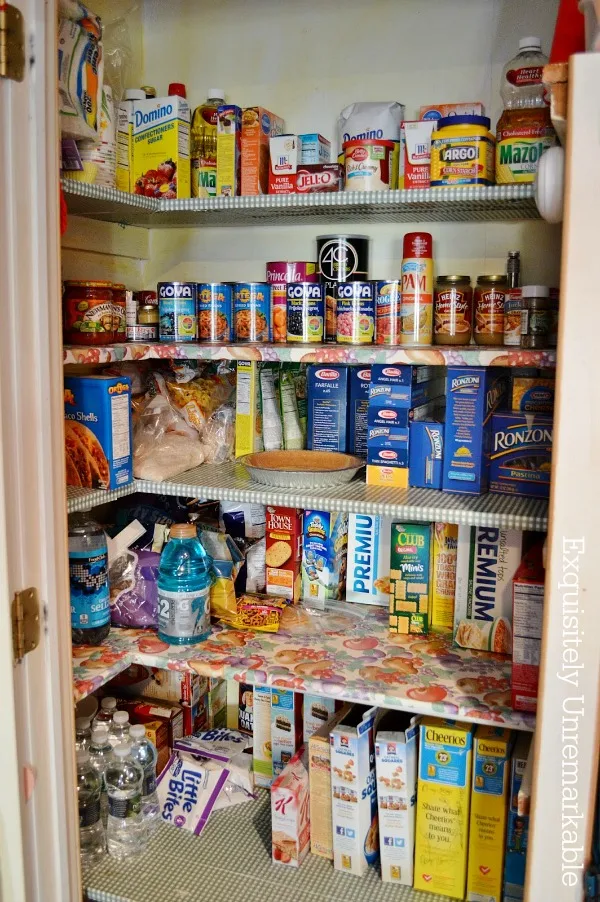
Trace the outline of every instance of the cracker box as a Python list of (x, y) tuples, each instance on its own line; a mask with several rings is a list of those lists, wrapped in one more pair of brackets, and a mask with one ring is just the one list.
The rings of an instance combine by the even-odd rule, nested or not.
[(381, 867), (382, 881), (413, 886), (413, 869), (417, 788), (417, 772), (418, 718), (398, 711), (389, 711), (383, 717), (377, 727), (375, 749)]
[(528, 814), (519, 813), (518, 798), (530, 753), (532, 734), (519, 732), (512, 755), (510, 765), (510, 787), (507, 823), (506, 846), (504, 873), (504, 902), (522, 902), (524, 895), (526, 860), (528, 837), (529, 818)]
[(493, 726), (481, 725), (477, 727), (474, 740), (472, 785), (467, 876), (467, 902), (479, 902), (484, 899), (488, 902), (502, 902), (504, 853), (510, 773), (510, 754), (514, 735), (509, 730)]
[(216, 196), (235, 196), (240, 194), (241, 176), (241, 145), (242, 111), (239, 107), (230, 105), (223, 105), (218, 107), (217, 114), (217, 159)]
[(430, 616), (430, 627), (431, 631), (448, 632), (453, 632), (456, 582), (456, 568), (459, 525), (440, 522), (435, 522), (433, 528), (432, 581)]
[(438, 422), (428, 420), (414, 420), (410, 422), (409, 431), (409, 486), (416, 487), (441, 489), (442, 481), (444, 441), (444, 425)]
[(513, 636), (512, 649), (513, 661), (511, 675), (511, 705), (514, 710), (536, 712), (537, 702), (543, 619), (545, 576), (543, 563), (542, 542), (533, 546), (524, 557), (513, 578)]
[(456, 721), (425, 717), (420, 724), (419, 763), (417, 799), (414, 888), (461, 900), (465, 898), (472, 766), (473, 725)]
[(331, 157), (331, 142), (318, 133), (298, 135), (299, 149), (299, 164), (325, 164), (330, 163)]
[(510, 655), (512, 651), (512, 615), (513, 593), (512, 581), (521, 561), (523, 540), (523, 533), (518, 530), (504, 530), (493, 527), (459, 526), (457, 555), (454, 624), (454, 643), (458, 646), (490, 651)]
[(379, 605), (387, 607), (389, 603), (390, 579), (390, 558), (392, 517), (374, 516), (366, 514), (349, 514), (346, 601)]
[(333, 843), (335, 869), (363, 877), (369, 866), (375, 864), (379, 856), (374, 740), (374, 729), (376, 709), (354, 704), (348, 714), (330, 733)]
[(312, 734), (308, 742), (309, 758), (311, 838), (311, 853), (333, 861), (332, 808), (331, 779), (331, 758), (330, 733), (347, 715), (351, 709), (350, 703), (344, 703), (338, 712), (327, 723), (323, 723), (317, 731)]
[(458, 115), (461, 116), (467, 115), (472, 116), (485, 116), (485, 109), (483, 104), (479, 102), (466, 102), (462, 103), (438, 104), (431, 106), (422, 106), (419, 111), (419, 118), (437, 120)]
[(236, 406), (235, 429), (235, 451), (236, 457), (263, 450), (262, 411), (261, 391), (259, 387), (261, 363), (256, 361), (240, 361), (236, 365)]
[(267, 506), (266, 512), (266, 594), (279, 595), (296, 602), (301, 598), (302, 523), (302, 511), (291, 508)]
[(278, 776), (284, 769), (294, 755), (301, 748), (303, 736), (302, 715), (302, 695), (291, 690), (277, 688), (273, 687), (271, 693), (271, 732), (273, 776)]
[(273, 778), (272, 747), (271, 734), (271, 688), (266, 686), (256, 686), (254, 690), (254, 707), (253, 756), (253, 766), (255, 781), (258, 786), (267, 787), (271, 785)]
[(190, 197), (190, 109), (186, 99), (178, 96), (138, 100), (133, 103), (133, 118), (132, 135), (133, 189), (137, 194), (168, 199)]
[(348, 434), (348, 452), (366, 459), (367, 451), (367, 424), (369, 401), (369, 391), (371, 376), (371, 367), (349, 367)]
[(306, 510), (304, 513), (303, 528), (302, 579), (302, 589), (303, 599), (307, 601), (316, 601), (339, 600), (344, 598), (346, 582), (348, 529), (348, 514), (322, 511)]
[(115, 489), (132, 483), (131, 383), (128, 377), (95, 375), (91, 376), (66, 376), (64, 381), (65, 425), (66, 481), (68, 485), (86, 488)]
[(308, 853), (310, 846), (310, 808), (309, 779), (307, 765), (307, 756), (302, 749), (299, 753), (293, 756), (281, 774), (275, 779), (271, 788), (272, 836), (272, 861), (278, 863), (292, 867), (299, 867)]
[(428, 634), (429, 622), (428, 616), (430, 596), (431, 562), (431, 525), (421, 523), (394, 523), (392, 527), (391, 544), (389, 619), (390, 631), (403, 634)]
[(242, 115), (241, 144), (241, 195), (256, 195), (267, 194), (269, 189), (269, 142), (271, 138), (282, 134), (284, 130), (284, 120), (261, 107), (244, 108)]
[(447, 376), (444, 468), (442, 486), (444, 491), (461, 493), (480, 494), (487, 491), (489, 479), (489, 457), (492, 443), (491, 426), (492, 415), (498, 408), (504, 406), (507, 396), (508, 379), (506, 373), (497, 368), (467, 368), (449, 367)]
[(492, 445), (490, 457), (490, 477), (489, 488), (490, 492), (534, 497), (549, 497), (550, 486), (553, 433), (553, 417), (545, 414), (521, 413), (495, 413), (492, 419)]
[(555, 388), (555, 380), (535, 377), (512, 377), (512, 387), (511, 410), (520, 412), (552, 413), (554, 408)]
[(347, 420), (349, 375), (347, 366), (309, 365), (307, 376), (308, 411), (307, 444), (308, 450), (317, 450), (347, 452), (348, 443)]
[(303, 741), (307, 748), (310, 737), (322, 727), (330, 722), (341, 703), (334, 699), (310, 694), (303, 695)]
[(432, 133), (437, 127), (437, 120), (427, 119), (415, 121), (406, 121), (402, 123), (401, 141), (400, 152), (402, 156), (403, 189), (421, 188), (430, 188), (430, 180), (431, 144)]

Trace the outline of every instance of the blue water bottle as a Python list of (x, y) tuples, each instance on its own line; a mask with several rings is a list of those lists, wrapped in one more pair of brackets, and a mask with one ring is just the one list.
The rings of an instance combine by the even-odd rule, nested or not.
[(195, 525), (189, 524), (174, 524), (170, 531), (170, 539), (161, 554), (157, 586), (159, 599), (158, 636), (162, 641), (175, 645), (191, 645), (202, 641), (210, 635), (210, 615), (209, 594), (213, 579), (212, 561), (199, 540)]

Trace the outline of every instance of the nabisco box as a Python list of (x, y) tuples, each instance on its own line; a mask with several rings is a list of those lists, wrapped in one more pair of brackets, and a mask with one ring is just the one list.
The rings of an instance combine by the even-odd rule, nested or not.
[(390, 557), (392, 517), (374, 516), (366, 514), (349, 514), (346, 596), (347, 601), (379, 605), (387, 607), (389, 603), (390, 573)]
[(292, 508), (267, 506), (266, 511), (266, 590), (267, 594), (282, 596), (294, 602), (299, 601), (301, 594), (302, 524), (303, 512)]

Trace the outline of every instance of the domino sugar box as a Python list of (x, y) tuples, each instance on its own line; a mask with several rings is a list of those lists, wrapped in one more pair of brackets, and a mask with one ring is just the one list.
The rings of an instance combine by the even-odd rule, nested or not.
[(494, 414), (492, 421), (492, 445), (490, 459), (490, 492), (526, 496), (548, 498), (550, 489), (551, 462), (553, 435), (553, 417), (545, 414), (531, 413), (502, 412)]

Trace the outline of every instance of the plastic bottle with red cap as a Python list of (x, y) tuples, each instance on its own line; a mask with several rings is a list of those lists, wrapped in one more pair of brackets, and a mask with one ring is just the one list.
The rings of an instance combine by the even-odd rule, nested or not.
[(168, 89), (168, 96), (179, 96), (186, 99), (187, 97), (185, 84), (181, 83), (170, 83)]
[(432, 234), (425, 232), (409, 232), (404, 237), (401, 273), (402, 287), (400, 344), (407, 346), (428, 346), (432, 344), (433, 326), (433, 292), (434, 288), (432, 246)]

